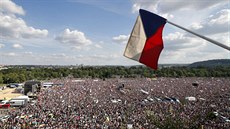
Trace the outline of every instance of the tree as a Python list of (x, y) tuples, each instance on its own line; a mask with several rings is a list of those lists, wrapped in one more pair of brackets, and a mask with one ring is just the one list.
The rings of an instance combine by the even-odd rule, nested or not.
[(0, 72), (0, 84), (4, 83), (3, 82), (3, 76)]

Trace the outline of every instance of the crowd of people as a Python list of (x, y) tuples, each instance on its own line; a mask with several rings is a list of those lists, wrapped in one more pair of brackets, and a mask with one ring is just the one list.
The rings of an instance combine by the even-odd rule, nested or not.
[[(95, 79), (67, 79), (51, 80), (55, 83), (63, 83), (63, 86), (55, 86), (41, 90), (38, 96), (36, 103), (28, 103), (25, 107), (15, 110), (11, 110), (6, 114), (10, 116), (6, 121), (2, 122), (0, 120), (0, 127), (7, 129), (33, 128), (60, 129), (66, 128), (81, 129), (148, 129), (168, 127), (169, 128), (175, 127), (176, 128), (226, 128), (230, 127), (230, 78), (161, 78), (153, 79), (149, 78), (121, 79), (114, 78), (105, 80)], [(193, 97), (195, 100), (186, 99), (186, 97)]]

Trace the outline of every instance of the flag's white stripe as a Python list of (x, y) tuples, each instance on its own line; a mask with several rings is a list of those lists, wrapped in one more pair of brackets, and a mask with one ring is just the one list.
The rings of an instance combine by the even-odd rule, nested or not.
[(144, 47), (145, 45), (146, 40), (146, 36), (144, 30), (144, 29), (141, 18), (140, 19), (140, 14), (137, 18), (135, 25), (131, 34), (125, 50), (124, 55), (125, 56), (131, 59), (139, 61), (140, 58)]

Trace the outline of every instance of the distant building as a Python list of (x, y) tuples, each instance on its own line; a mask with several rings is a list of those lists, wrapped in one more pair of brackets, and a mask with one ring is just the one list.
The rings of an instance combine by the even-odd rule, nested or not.
[(54, 85), (53, 82), (44, 82), (43, 85), (44, 88), (52, 87)]
[(25, 81), (24, 88), (24, 93), (26, 96), (28, 92), (33, 92), (31, 93), (40, 92), (41, 86), (41, 82), (39, 81), (27, 81), (26, 83)]

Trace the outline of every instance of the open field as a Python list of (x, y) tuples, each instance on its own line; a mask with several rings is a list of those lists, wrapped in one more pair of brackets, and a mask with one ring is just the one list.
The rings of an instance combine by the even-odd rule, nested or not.
[[(215, 128), (217, 129), (230, 127), (230, 78), (159, 78), (153, 80), (149, 78), (137, 78), (135, 79), (107, 79), (109, 80), (77, 79), (51, 80), (55, 83), (64, 83), (64, 86), (60, 86), (44, 89), (38, 94), (38, 102), (34, 105), (27, 105), (25, 108), (19, 109), (15, 112), (9, 112), (8, 115), (12, 116), (8, 122), (0, 123), (1, 127), (7, 128), (13, 125), (17, 127), (21, 127), (20, 121), (25, 125), (32, 128), (38, 127), (49, 128), (116, 128), (120, 129), (127, 128), (141, 128), (145, 129), (164, 128)], [(13, 124), (10, 121), (17, 121)]]
[(15, 89), (16, 88), (7, 88), (3, 90), (0, 90), (0, 100), (6, 99), (9, 100), (9, 99), (17, 97), (23, 95), (19, 93), (14, 93)]

